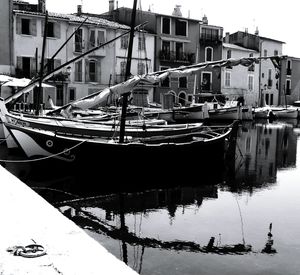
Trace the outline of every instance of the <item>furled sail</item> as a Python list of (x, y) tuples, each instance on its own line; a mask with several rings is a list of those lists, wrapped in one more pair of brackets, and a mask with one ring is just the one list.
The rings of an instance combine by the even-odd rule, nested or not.
[(183, 66), (175, 68), (170, 68), (162, 71), (154, 72), (143, 75), (137, 75), (132, 77), (126, 81), (104, 89), (86, 97), (77, 100), (61, 108), (68, 107), (68, 111), (74, 109), (72, 108), (85, 110), (90, 108), (94, 108), (98, 106), (105, 106), (108, 101), (109, 97), (113, 97), (117, 98), (123, 95), (132, 91), (141, 81), (150, 83), (151, 84), (159, 83), (168, 77), (179, 77), (188, 76), (196, 74), (200, 70), (206, 68), (222, 67), (229, 66), (235, 66), (239, 65), (248, 66), (259, 62), (259, 58), (249, 57), (237, 59), (232, 58), (224, 60), (205, 62), (200, 63), (188, 66)]

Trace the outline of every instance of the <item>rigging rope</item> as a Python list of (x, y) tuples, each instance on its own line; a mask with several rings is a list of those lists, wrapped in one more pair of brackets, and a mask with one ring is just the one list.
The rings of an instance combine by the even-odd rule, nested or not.
[(0, 162), (15, 163), (24, 163), (40, 161), (52, 158), (58, 156), (67, 152), (81, 145), (88, 140), (84, 140), (80, 142), (72, 147), (64, 149), (64, 150), (58, 153), (50, 155), (50, 156), (43, 157), (34, 159), (20, 160), (4, 160), (0, 159)]

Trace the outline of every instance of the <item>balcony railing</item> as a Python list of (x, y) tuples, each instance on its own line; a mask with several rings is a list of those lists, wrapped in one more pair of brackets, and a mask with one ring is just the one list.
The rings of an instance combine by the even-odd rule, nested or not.
[(194, 63), (195, 57), (194, 53), (190, 53), (171, 51), (162, 51), (164, 50), (160, 51), (160, 59), (161, 61), (178, 62), (190, 63)]
[(200, 33), (200, 41), (222, 41), (222, 39), (223, 39), (221, 35), (206, 33)]

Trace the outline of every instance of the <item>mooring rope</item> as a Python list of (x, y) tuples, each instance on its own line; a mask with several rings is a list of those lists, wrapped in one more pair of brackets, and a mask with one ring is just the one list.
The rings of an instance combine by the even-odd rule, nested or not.
[(32, 189), (39, 190), (47, 190), (56, 192), (65, 194), (73, 197), (79, 198), (81, 197), (75, 194), (70, 193), (62, 190), (52, 188), (44, 187), (31, 187)]
[(0, 159), (0, 162), (15, 163), (22, 163), (33, 162), (40, 161), (52, 158), (58, 156), (67, 152), (81, 145), (88, 140), (84, 140), (80, 142), (72, 147), (64, 149), (64, 150), (58, 153), (43, 157), (34, 159), (20, 160), (6, 160)]
[(10, 133), (7, 137), (3, 138), (0, 139), (0, 144), (4, 143), (6, 140), (7, 142), (7, 140), (11, 135)]

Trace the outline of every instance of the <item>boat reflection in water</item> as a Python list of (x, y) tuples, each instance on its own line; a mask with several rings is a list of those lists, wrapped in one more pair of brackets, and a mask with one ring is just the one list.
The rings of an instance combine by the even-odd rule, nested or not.
[[(140, 184), (125, 183), (114, 185), (114, 174), (107, 179), (104, 172), (83, 177), (76, 170), (68, 174), (57, 167), (55, 173), (49, 171), (47, 178), (41, 173), (28, 169), (12, 169), (16, 164), (6, 163), (6, 168), (17, 173), (19, 177), (51, 203), (62, 213), (81, 227), (92, 237), (99, 242), (117, 257), (141, 274), (154, 274), (153, 269), (158, 274), (222, 274), (226, 266), (227, 274), (240, 274), (247, 270), (246, 274), (296, 274), (297, 267), (293, 264), (300, 255), (294, 252), (288, 244), (295, 242), (296, 251), (300, 251), (296, 241), (300, 227), (295, 218), (298, 214), (297, 205), (294, 213), (284, 211), (285, 205), (277, 202), (285, 189), (277, 183), (277, 176), (281, 170), (296, 169), (297, 147), (297, 125), (280, 121), (270, 122), (244, 122), (239, 126), (236, 141), (228, 154), (225, 162), (209, 168), (190, 171), (177, 169), (169, 170), (170, 180), (159, 181), (159, 175), (155, 175), (155, 164), (143, 174), (138, 173)], [(194, 179), (184, 180), (184, 174), (193, 174)], [(285, 223), (289, 223), (289, 234), (285, 234)], [(282, 224), (278, 208), (286, 221)], [(289, 184), (290, 192), (297, 193), (291, 188), (297, 188)]]

